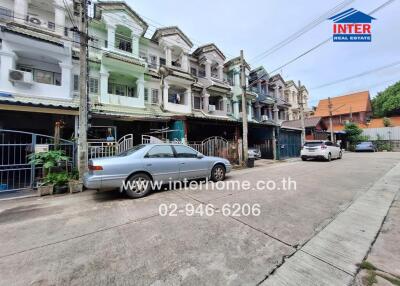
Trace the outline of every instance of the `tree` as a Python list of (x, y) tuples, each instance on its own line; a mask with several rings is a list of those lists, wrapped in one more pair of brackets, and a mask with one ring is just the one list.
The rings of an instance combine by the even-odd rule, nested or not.
[(355, 145), (359, 143), (360, 142), (368, 140), (368, 137), (362, 135), (363, 131), (362, 129), (358, 127), (358, 125), (352, 122), (351, 122), (347, 124), (346, 123), (344, 130), (346, 133), (347, 138), (350, 144), (350, 150), (354, 150)]
[(379, 117), (389, 116), (397, 114), (400, 114), (400, 80), (398, 82), (390, 86), (383, 91), (378, 93), (376, 97), (372, 99), (372, 107), (374, 116)]

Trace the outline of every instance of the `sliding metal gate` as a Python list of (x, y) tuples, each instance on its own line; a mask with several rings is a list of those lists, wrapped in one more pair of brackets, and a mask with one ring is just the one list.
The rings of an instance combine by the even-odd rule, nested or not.
[[(37, 180), (42, 177), (42, 167), (30, 164), (27, 156), (32, 153), (40, 149), (45, 150), (54, 150), (54, 137), (38, 134), (26, 132), (0, 129), (0, 193), (4, 192), (24, 190), (25, 189), (33, 189)], [(69, 163), (70, 167), (73, 167), (75, 163), (75, 146), (74, 142), (60, 139), (59, 145), (59, 149), (64, 150), (67, 156), (71, 158)]]

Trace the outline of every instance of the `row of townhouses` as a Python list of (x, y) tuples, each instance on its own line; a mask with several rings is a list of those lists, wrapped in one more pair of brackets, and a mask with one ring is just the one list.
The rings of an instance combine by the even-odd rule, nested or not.
[[(195, 47), (192, 40), (177, 26), (157, 28), (149, 38), (149, 24), (123, 1), (100, 1), (93, 4), (89, 25), (90, 42), (88, 52), (89, 79), (88, 84), (90, 119), (89, 140), (99, 141), (109, 138), (117, 139), (127, 134), (133, 134), (135, 143), (139, 143), (146, 134), (173, 140), (196, 142), (215, 136), (234, 141), (241, 137), (242, 105), (242, 90), (240, 84), (240, 57), (227, 59), (224, 53), (213, 43)], [(76, 137), (78, 128), (79, 84), (79, 34), (70, 29), (79, 22), (76, 2), (69, 0), (0, 0), (0, 21), (1, 25), (0, 40), (0, 128), (52, 135), (56, 122), (62, 122), (62, 136), (67, 139)], [(249, 87), (246, 98), (250, 145), (263, 144), (273, 138), (282, 121), (300, 119), (299, 88), (302, 89), (304, 108), (308, 111), (307, 102), (309, 95), (305, 86), (297, 86), (295, 82), (284, 80), (280, 74), (271, 75), (262, 67), (253, 69), (246, 63), (246, 80)]]

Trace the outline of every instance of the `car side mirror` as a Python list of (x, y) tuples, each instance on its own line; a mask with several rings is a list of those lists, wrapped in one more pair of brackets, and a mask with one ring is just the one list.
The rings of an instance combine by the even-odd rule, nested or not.
[(204, 158), (204, 155), (200, 153), (197, 153), (197, 157), (196, 155), (197, 159), (201, 159)]

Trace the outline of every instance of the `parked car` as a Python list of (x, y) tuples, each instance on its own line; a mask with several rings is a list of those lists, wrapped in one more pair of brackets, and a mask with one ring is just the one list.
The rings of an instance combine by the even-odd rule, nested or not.
[(364, 142), (362, 142), (356, 145), (355, 150), (356, 152), (367, 151), (371, 152), (375, 152), (377, 151), (377, 147), (372, 143), (374, 142), (366, 141)]
[[(119, 188), (132, 198), (139, 198), (145, 196), (150, 193), (152, 189), (151, 182), (157, 182), (157, 185), (166, 184), (172, 181), (179, 181), (202, 178), (209, 178), (214, 181), (221, 181), (225, 179), (225, 174), (231, 171), (231, 165), (229, 161), (223, 158), (205, 156), (199, 152), (185, 145), (179, 144), (142, 144), (134, 147), (116, 156), (100, 158), (89, 160), (89, 170), (84, 177), (84, 187), (92, 189), (114, 189)], [(129, 181), (131, 185), (127, 187)]]
[(259, 148), (251, 147), (248, 150), (248, 157), (251, 158), (260, 159), (261, 157), (261, 152)]
[(323, 159), (329, 161), (334, 158), (341, 159), (343, 154), (341, 149), (339, 145), (327, 140), (319, 140), (315, 141), (306, 141), (301, 151), (301, 158), (304, 162), (308, 159)]

